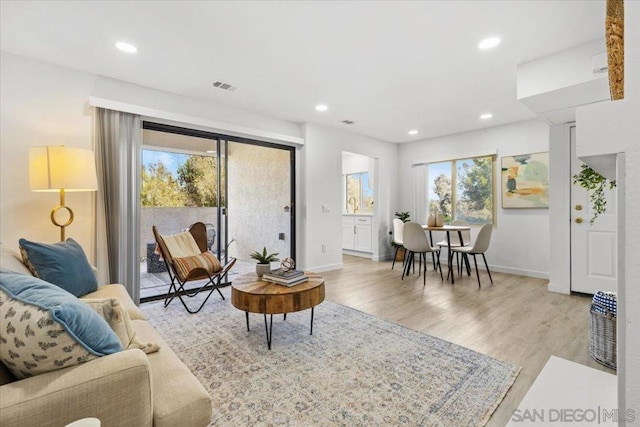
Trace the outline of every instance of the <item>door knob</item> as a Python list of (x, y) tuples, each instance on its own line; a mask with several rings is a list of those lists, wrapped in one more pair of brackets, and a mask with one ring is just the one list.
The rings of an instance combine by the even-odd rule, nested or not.
[(575, 217), (575, 222), (579, 224), (581, 224), (583, 222), (583, 218), (581, 217), (577, 217), (576, 219)]
[(575, 210), (579, 211), (583, 209), (583, 206), (580, 204), (576, 204), (575, 206)]

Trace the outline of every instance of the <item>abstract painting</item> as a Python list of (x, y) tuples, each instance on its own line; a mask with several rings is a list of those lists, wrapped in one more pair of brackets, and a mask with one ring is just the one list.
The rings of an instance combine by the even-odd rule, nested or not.
[(502, 187), (502, 208), (549, 208), (549, 196), (548, 192), (549, 182), (549, 152), (536, 153), (502, 157), (501, 161)]

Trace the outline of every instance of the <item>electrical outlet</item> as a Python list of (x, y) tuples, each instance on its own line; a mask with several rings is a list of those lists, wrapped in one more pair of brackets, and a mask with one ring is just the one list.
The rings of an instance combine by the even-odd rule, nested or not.
[(326, 244), (323, 243), (322, 246), (322, 252), (326, 252)]
[(322, 207), (322, 212), (325, 213), (329, 213), (330, 211), (330, 206), (326, 204), (323, 204)]

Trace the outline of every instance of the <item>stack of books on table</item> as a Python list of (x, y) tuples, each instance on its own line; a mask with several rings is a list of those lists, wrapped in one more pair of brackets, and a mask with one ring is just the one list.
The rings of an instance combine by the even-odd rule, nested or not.
[(262, 277), (263, 280), (273, 283), (281, 285), (290, 287), (308, 281), (308, 277), (301, 271), (297, 270), (293, 270), (283, 271), (282, 269), (278, 269), (264, 274)]

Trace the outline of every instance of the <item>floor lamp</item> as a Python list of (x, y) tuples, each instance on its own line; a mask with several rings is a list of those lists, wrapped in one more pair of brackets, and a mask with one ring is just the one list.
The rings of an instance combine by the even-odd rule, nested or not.
[[(54, 225), (60, 227), (60, 240), (65, 241), (65, 228), (73, 222), (74, 216), (73, 211), (65, 203), (65, 192), (97, 191), (97, 179), (94, 154), (92, 150), (63, 146), (47, 146), (43, 147), (31, 147), (29, 153), (29, 173), (31, 190), (37, 192), (60, 192), (60, 204), (52, 209), (50, 217)], [(60, 210), (66, 210), (68, 214), (68, 220), (62, 224), (56, 220), (56, 213)]]

